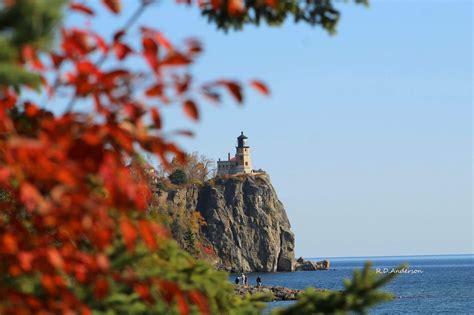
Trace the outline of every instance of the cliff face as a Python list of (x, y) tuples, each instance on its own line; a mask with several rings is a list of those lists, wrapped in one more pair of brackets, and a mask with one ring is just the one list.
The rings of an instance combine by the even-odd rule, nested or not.
[(262, 175), (230, 178), (226, 179), (217, 179), (214, 185), (207, 185), (200, 191), (197, 209), (208, 223), (202, 229), (205, 237), (211, 242), (220, 259), (221, 268), (232, 271), (294, 271), (294, 236), (290, 229), (290, 224), (283, 206), (279, 200), (268, 176)]
[(283, 205), (279, 200), (268, 176), (264, 174), (250, 176), (240, 176), (228, 178), (218, 178), (198, 188), (196, 186), (184, 188), (178, 191), (161, 196), (179, 207), (185, 207), (190, 211), (198, 210), (207, 223), (202, 226), (202, 233), (212, 246), (218, 257), (217, 265), (221, 269), (238, 272), (260, 271), (264, 272), (287, 271), (293, 271), (295, 267), (294, 246), (294, 235), (291, 231), (291, 227)]

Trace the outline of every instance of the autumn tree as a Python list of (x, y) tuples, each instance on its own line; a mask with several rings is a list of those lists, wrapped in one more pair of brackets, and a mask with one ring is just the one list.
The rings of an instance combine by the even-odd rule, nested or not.
[[(152, 8), (153, 0), (137, 0), (138, 6), (116, 30), (109, 39), (87, 25), (67, 27), (61, 24), (63, 15), (78, 14), (94, 19), (95, 11), (82, 2), (55, 0), (9, 0), (0, 2), (0, 310), (0, 314), (79, 314), (258, 314), (264, 306), (255, 299), (236, 299), (225, 274), (214, 271), (208, 264), (194, 259), (175, 245), (163, 223), (147, 214), (152, 190), (138, 166), (133, 173), (128, 163), (143, 153), (154, 154), (166, 168), (173, 158), (184, 163), (186, 155), (162, 130), (162, 106), (179, 106), (188, 118), (196, 122), (200, 116), (200, 104), (205, 101), (220, 102), (222, 92), (227, 92), (240, 104), (244, 99), (243, 83), (221, 77), (198, 85), (192, 79), (190, 67), (203, 50), (199, 40), (190, 39), (181, 44), (175, 43), (154, 26), (138, 26), (137, 22), (144, 11)], [(331, 1), (252, 1), (234, 0), (200, 1), (176, 1), (199, 6), (202, 14), (219, 28), (227, 30), (263, 20), (270, 24), (281, 23), (287, 16), (333, 31), (339, 16)], [(344, 296), (318, 297), (318, 303), (327, 299), (340, 301), (325, 310), (362, 311), (374, 302), (383, 300), (387, 296), (368, 295), (384, 283), (380, 279), (368, 277), (354, 280), (360, 284), (347, 299), (356, 300), (358, 304), (346, 304)], [(112, 15), (122, 13), (121, 0), (101, 0)], [(265, 95), (270, 90), (260, 80), (250, 79), (247, 84)], [(49, 112), (46, 104), (63, 104), (57, 99), (67, 99), (61, 114)], [(309, 297), (294, 307), (313, 306), (312, 311), (319, 309)], [(78, 102), (89, 104), (91, 110), (87, 112), (77, 110)], [(137, 69), (129, 66), (133, 61), (142, 62), (147, 68)], [(139, 31), (139, 36), (129, 36), (131, 29)], [(38, 91), (41, 97), (33, 97), (30, 89)], [(193, 135), (188, 131), (178, 131), (183, 136)], [(296, 314), (290, 308), (287, 314)]]
[[(216, 162), (202, 154), (197, 153), (199, 152), (193, 152), (190, 154), (186, 154), (184, 158), (184, 163), (175, 158), (171, 161), (170, 165), (167, 169), (169, 174), (173, 172), (177, 169), (181, 169), (185, 172), (187, 179), (191, 182), (197, 183), (201, 183), (215, 176), (216, 168)], [(161, 165), (159, 168), (164, 169)]]

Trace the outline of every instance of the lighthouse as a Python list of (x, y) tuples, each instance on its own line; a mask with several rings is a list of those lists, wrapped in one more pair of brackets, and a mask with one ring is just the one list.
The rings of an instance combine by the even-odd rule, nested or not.
[(221, 161), (220, 158), (217, 164), (217, 174), (218, 176), (227, 174), (252, 173), (252, 168), (250, 152), (250, 148), (248, 144), (248, 137), (244, 135), (243, 130), (238, 138), (237, 136), (237, 143), (235, 156), (231, 158), (230, 152), (226, 161)]

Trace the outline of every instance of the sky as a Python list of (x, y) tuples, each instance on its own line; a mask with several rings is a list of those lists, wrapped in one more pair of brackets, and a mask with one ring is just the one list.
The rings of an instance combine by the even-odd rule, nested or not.
[[(189, 128), (197, 133), (192, 140), (177, 140), (187, 151), (198, 151), (213, 159), (224, 158), (234, 150), (236, 138), (242, 130), (249, 138), (254, 168), (267, 171), (286, 210), (296, 237), (296, 255), (307, 257), (453, 254), (473, 253), (472, 166), (472, 100), (473, 78), (472, 24), (473, 4), (469, 1), (372, 1), (369, 8), (348, 3), (337, 3), (342, 15), (336, 36), (331, 36), (321, 29), (289, 22), (278, 28), (248, 26), (241, 32), (223, 33), (207, 22), (195, 9), (173, 5), (174, 1), (162, 1), (144, 14), (141, 23), (156, 28), (175, 41), (195, 36), (204, 43), (205, 51), (190, 71), (201, 80), (228, 77), (246, 81), (258, 77), (271, 87), (271, 97), (267, 98), (247, 89), (244, 106), (238, 106), (230, 97), (219, 107), (210, 104), (202, 107), (202, 119), (197, 125), (188, 121), (177, 106), (166, 108), (164, 124), (167, 130)], [(100, 10), (93, 27), (106, 34), (123, 24), (123, 18), (117, 18)], [(131, 12), (138, 1), (125, 1), (125, 12)]]

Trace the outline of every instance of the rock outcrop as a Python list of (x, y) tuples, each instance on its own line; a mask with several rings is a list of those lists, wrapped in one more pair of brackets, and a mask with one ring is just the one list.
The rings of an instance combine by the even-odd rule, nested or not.
[(291, 231), (291, 227), (283, 205), (279, 200), (268, 176), (264, 174), (223, 178), (217, 178), (214, 183), (205, 185), (200, 193), (197, 208), (207, 223), (203, 228), (204, 236), (212, 243), (215, 250), (220, 259), (220, 268), (230, 271), (260, 271), (269, 272), (294, 270), (294, 235)]
[(295, 270), (298, 271), (305, 271), (324, 270), (328, 270), (330, 266), (330, 262), (327, 260), (317, 261), (317, 262), (305, 260), (301, 257), (296, 261)]
[(255, 286), (251, 286), (243, 287), (245, 286), (236, 285), (234, 289), (235, 294), (244, 297), (247, 295), (253, 295), (258, 293), (262, 293), (267, 294), (272, 297), (271, 300), (274, 301), (281, 301), (296, 300), (299, 294), (303, 292), (304, 290), (295, 289), (278, 286), (263, 286), (259, 287)]
[(189, 211), (199, 211), (206, 222), (202, 227), (202, 233), (218, 257), (217, 268), (233, 272), (247, 272), (258, 271), (262, 272), (293, 271), (295, 267), (294, 246), (294, 236), (283, 205), (278, 198), (269, 178), (264, 172), (260, 174), (235, 176), (223, 178), (217, 178), (205, 183), (201, 186), (187, 186), (171, 192), (158, 192), (158, 199), (169, 202), (181, 208), (185, 208)]

